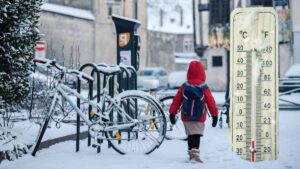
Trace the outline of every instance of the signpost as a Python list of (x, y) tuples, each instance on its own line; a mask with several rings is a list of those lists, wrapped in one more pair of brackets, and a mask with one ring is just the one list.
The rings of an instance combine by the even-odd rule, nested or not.
[(45, 58), (46, 52), (46, 42), (44, 41), (38, 41), (37, 43), (36, 41), (35, 52), (35, 57), (38, 58)]
[(256, 7), (258, 8), (238, 8), (233, 11), (231, 15), (231, 50), (230, 71), (231, 75), (230, 88), (230, 106), (231, 124), (230, 138), (232, 145), (232, 150), (243, 159), (254, 162), (268, 160), (274, 160), (278, 159), (278, 78), (278, 23), (277, 15), (273, 8)]

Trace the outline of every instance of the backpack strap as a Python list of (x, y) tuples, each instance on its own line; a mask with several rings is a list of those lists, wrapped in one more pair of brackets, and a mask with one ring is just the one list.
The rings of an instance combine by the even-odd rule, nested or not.
[[(203, 93), (204, 89), (208, 88), (207, 84), (203, 83), (203, 84), (196, 86), (198, 85), (192, 85), (187, 82), (186, 81), (183, 85), (184, 87), (188, 87), (193, 88), (194, 93), (195, 92), (201, 90)], [(182, 92), (183, 97), (186, 99), (187, 99), (187, 98), (184, 93), (184, 89)]]
[(201, 88), (203, 90), (209, 87), (208, 86), (206, 83), (204, 83), (198, 86), (197, 87)]
[(192, 85), (187, 82), (186, 81), (183, 85), (185, 86), (183, 87), (190, 86), (194, 86), (203, 90), (209, 87), (208, 86), (206, 83), (204, 83), (203, 84), (196, 86), (197, 85)]

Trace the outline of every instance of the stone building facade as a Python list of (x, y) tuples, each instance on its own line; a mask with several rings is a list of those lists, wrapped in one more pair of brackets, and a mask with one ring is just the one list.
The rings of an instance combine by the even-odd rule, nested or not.
[[(138, 29), (137, 34), (141, 35), (141, 48), (140, 52), (141, 56), (146, 56), (147, 31), (146, 28), (146, 0), (134, 0), (71, 0), (48, 0), (47, 3), (42, 6), (42, 13), (40, 19), (40, 27), (41, 33), (45, 35), (44, 39), (47, 43), (47, 49), (46, 56), (49, 58), (55, 58), (64, 65), (77, 68), (85, 63), (97, 63), (104, 62), (108, 64), (116, 64), (116, 35), (115, 26), (110, 16), (113, 14), (124, 16), (130, 18), (140, 20), (141, 25)], [(146, 57), (141, 57), (140, 65), (145, 64)]]
[(148, 34), (148, 43), (147, 58), (146, 63), (147, 67), (161, 67), (169, 69), (169, 70), (174, 69), (174, 50), (176, 46), (177, 36), (173, 34), (166, 34), (168, 33), (162, 34), (161, 32), (149, 31)]
[(166, 69), (170, 72), (176, 70), (186, 70), (188, 64), (190, 60), (190, 56), (197, 56), (194, 52), (193, 37), (193, 29), (192, 24), (193, 20), (192, 15), (192, 5), (191, 1), (184, 1), (176, 0), (171, 2), (155, 1), (149, 1), (148, 12), (148, 34), (147, 55), (146, 66), (152, 67), (154, 66), (158, 67), (162, 67)]
[(185, 34), (179, 33), (171, 33), (155, 31), (148, 31), (148, 40), (147, 55), (146, 66), (151, 67), (162, 67), (168, 70), (169, 72), (174, 71), (186, 70), (191, 59), (199, 59), (194, 52), (193, 43), (193, 35), (190, 33)]
[[(184, 17), (184, 21), (182, 25), (178, 22), (182, 16), (177, 14), (178, 13), (171, 12), (171, 14), (164, 14), (163, 10), (158, 11), (152, 10), (153, 13), (149, 14), (155, 16), (155, 12), (158, 13), (155, 18), (160, 18), (155, 23), (149, 22), (148, 38), (147, 63), (150, 67), (157, 66), (162, 67), (168, 69), (169, 72), (174, 71), (178, 71), (187, 70), (190, 60), (197, 60), (201, 61), (205, 68), (207, 76), (206, 77), (206, 82), (212, 90), (217, 91), (225, 91), (227, 79), (226, 78), (226, 58), (227, 52), (224, 48), (216, 49), (207, 49), (204, 53), (203, 57), (199, 57), (194, 51), (194, 32), (192, 28), (190, 29), (187, 28), (192, 27), (193, 23), (193, 14), (188, 12), (192, 10), (192, 4), (188, 4), (187, 0), (185, 3), (177, 1), (183, 8)], [(171, 28), (167, 30), (163, 28), (166, 25)], [(213, 64), (213, 60), (217, 60), (218, 64)], [(167, 22), (170, 20), (176, 20), (170, 23)]]

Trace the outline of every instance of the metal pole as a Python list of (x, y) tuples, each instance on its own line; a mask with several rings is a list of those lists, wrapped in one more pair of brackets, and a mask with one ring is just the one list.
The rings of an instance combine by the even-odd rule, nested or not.
[(226, 58), (227, 62), (226, 60), (227, 69), (226, 74), (227, 78), (225, 79), (227, 79), (226, 90), (225, 101), (229, 98), (229, 94), (230, 82), (230, 50), (228, 49), (226, 49)]
[[(89, 81), (89, 99), (92, 100), (93, 98), (93, 81)], [(89, 120), (91, 120), (92, 117), (91, 116), (92, 106), (90, 105), (89, 104), (88, 113)], [(89, 132), (88, 133), (88, 146), (92, 145), (91, 144), (91, 136)]]
[[(76, 121), (76, 152), (78, 152), (80, 147), (80, 117), (78, 113), (77, 112)], [(81, 80), (78, 77), (77, 82), (77, 92), (80, 93)], [(80, 100), (81, 99), (77, 98), (77, 107), (80, 108)]]
[(201, 0), (198, 0), (199, 4), (198, 2), (198, 9), (197, 7), (198, 11), (196, 12), (199, 12), (199, 21), (200, 33), (199, 31), (200, 37), (200, 46), (203, 46), (203, 32), (202, 17), (202, 12), (199, 11), (199, 7), (201, 4)]

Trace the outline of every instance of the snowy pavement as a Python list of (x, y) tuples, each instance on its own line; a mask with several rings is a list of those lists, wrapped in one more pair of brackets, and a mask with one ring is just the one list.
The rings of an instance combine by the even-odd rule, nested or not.
[(122, 168), (141, 169), (143, 168), (148, 169), (186, 169), (207, 168), (212, 169), (216, 168), (227, 169), (283, 169), (300, 169), (300, 135), (300, 122), (299, 124), (300, 115), (300, 111), (280, 111), (279, 126), (280, 130), (279, 136), (280, 140), (279, 159), (275, 161), (267, 161), (255, 163), (248, 162), (241, 159), (234, 153), (230, 151), (229, 147), (228, 128), (212, 128), (210, 124), (212, 119), (207, 119), (205, 135), (201, 141), (201, 157), (205, 163), (203, 164), (192, 164), (187, 162), (186, 142), (178, 140), (165, 140), (159, 149), (149, 155), (139, 154), (134, 154), (120, 155), (112, 149), (108, 149), (105, 143), (101, 153), (97, 154), (95, 149), (86, 146), (86, 142), (82, 140), (80, 152), (75, 153), (75, 141), (69, 141), (55, 145), (37, 152), (37, 157), (32, 157), (31, 155), (27, 155), (15, 161), (3, 161), (0, 165), (0, 169), (86, 169), (118, 169)]

